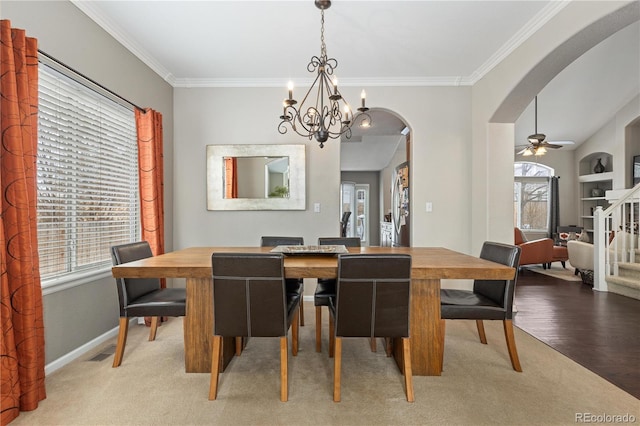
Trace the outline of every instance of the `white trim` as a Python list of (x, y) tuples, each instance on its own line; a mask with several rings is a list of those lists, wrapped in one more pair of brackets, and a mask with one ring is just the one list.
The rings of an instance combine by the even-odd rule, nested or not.
[(171, 85), (175, 83), (175, 78), (171, 72), (167, 69), (143, 48), (133, 41), (133, 38), (114, 22), (102, 14), (99, 8), (90, 1), (69, 0), (73, 4), (133, 54)]
[[(103, 334), (55, 360), (45, 366), (45, 377), (63, 367), (112, 338), (117, 336), (119, 327), (116, 327)], [(129, 324), (130, 326), (135, 323), (137, 317), (135, 317), (130, 319)]]
[(523, 26), (521, 30), (517, 33), (501, 47), (486, 61), (469, 76), (465, 78), (467, 85), (474, 85), (507, 57), (536, 32), (570, 3), (571, 1), (561, 0), (559, 1), (552, 1), (546, 6), (528, 22)]
[[(449, 76), (425, 78), (421, 77), (363, 78), (354, 78), (350, 80), (361, 82), (353, 85), (382, 86), (396, 87), (405, 86), (472, 86), (482, 78), (571, 2), (567, 0), (559, 0), (550, 2), (523, 26), (521, 30), (496, 51), (492, 56), (468, 76)], [(213, 78), (196, 79), (186, 78), (177, 78), (155, 58), (141, 46), (134, 42), (131, 36), (118, 25), (103, 14), (99, 8), (94, 6), (91, 1), (69, 0), (79, 9), (155, 72), (173, 87), (187, 88), (200, 87), (285, 87), (287, 82), (282, 79), (263, 79), (259, 78), (245, 79)], [(350, 85), (344, 78), (339, 81), (344, 86)], [(310, 85), (298, 83), (304, 87)]]
[[(344, 87), (354, 87), (369, 86), (389, 87), (446, 86), (470, 86), (474, 82), (468, 77), (456, 76), (446, 77), (394, 77), (386, 78), (382, 77), (376, 78), (365, 77), (359, 78), (349, 78), (345, 77), (340, 80), (340, 85)], [(243, 88), (254, 87), (279, 87), (286, 88), (286, 79), (279, 78), (177, 78), (173, 81), (172, 86), (176, 88), (219, 87), (239, 87)], [(313, 79), (306, 78), (304, 79), (295, 79), (296, 86), (301, 87), (306, 87), (311, 85)]]

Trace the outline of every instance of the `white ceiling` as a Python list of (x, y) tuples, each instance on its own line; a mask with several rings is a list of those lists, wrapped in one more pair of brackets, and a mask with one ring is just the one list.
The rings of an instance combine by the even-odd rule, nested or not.
[[(175, 87), (284, 87), (292, 79), (298, 87), (310, 84), (312, 76), (305, 70), (310, 58), (320, 53), (320, 10), (315, 7), (312, 0), (265, 1), (84, 1), (72, 0), (74, 4)], [(568, 3), (557, 1), (435, 1), (377, 1), (335, 0), (325, 14), (325, 38), (328, 56), (338, 59), (336, 73), (340, 85), (363, 87), (382, 85), (472, 85)], [(569, 66), (538, 94), (538, 130), (546, 134), (548, 140), (572, 140), (579, 144), (589, 137), (640, 91), (640, 27), (637, 22), (606, 40)], [(533, 109), (530, 105), (516, 123), (517, 140), (523, 141), (534, 131)]]

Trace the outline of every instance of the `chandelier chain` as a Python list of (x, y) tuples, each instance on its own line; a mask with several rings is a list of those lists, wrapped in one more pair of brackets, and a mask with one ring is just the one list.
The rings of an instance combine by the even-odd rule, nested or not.
[[(347, 140), (352, 135), (351, 127), (357, 121), (364, 127), (369, 127), (372, 118), (367, 114), (368, 109), (365, 105), (365, 93), (363, 89), (361, 96), (361, 107), (357, 108), (357, 113), (353, 111), (348, 103), (342, 96), (338, 88), (337, 80), (334, 75), (334, 71), (338, 64), (335, 58), (328, 59), (325, 40), (324, 27), (325, 19), (323, 10), (330, 6), (331, 2), (327, 0), (315, 0), (316, 5), (321, 11), (321, 29), (320, 33), (321, 47), (320, 57), (312, 56), (310, 61), (307, 65), (307, 72), (316, 73), (316, 78), (305, 94), (300, 105), (293, 96), (293, 83), (289, 82), (289, 96), (283, 100), (283, 109), (278, 130), (280, 134), (286, 134), (288, 125), (296, 133), (310, 139), (314, 137), (319, 143), (321, 149), (328, 138), (337, 139), (344, 135)], [(315, 86), (315, 104), (311, 101), (307, 104), (308, 97), (313, 95)], [(344, 113), (341, 109), (341, 103), (344, 108)], [(333, 75), (333, 80), (329, 79)]]
[(326, 47), (324, 35), (324, 21), (325, 23), (324, 16), (324, 10), (321, 10), (321, 57), (323, 58), (327, 58)]

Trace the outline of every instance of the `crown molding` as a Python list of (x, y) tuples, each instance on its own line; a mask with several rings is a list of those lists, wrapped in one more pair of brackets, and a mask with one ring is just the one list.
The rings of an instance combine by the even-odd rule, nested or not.
[[(459, 76), (453, 77), (403, 77), (381, 78), (340, 78), (340, 86), (345, 87), (372, 87), (376, 86), (385, 87), (416, 86), (467, 86), (472, 85), (471, 81), (467, 78)], [(286, 87), (288, 80), (279, 78), (275, 79), (243, 78), (231, 79), (201, 78), (203, 79), (185, 78), (176, 78), (172, 84), (174, 87), (183, 88), (209, 87), (214, 88), (221, 88), (226, 87), (233, 88), (280, 87)], [(313, 79), (306, 78), (304, 79), (294, 79), (296, 87), (304, 87), (309, 86), (313, 83)]]
[(550, 2), (528, 22), (509, 40), (484, 63), (467, 78), (472, 86), (481, 79), (508, 56), (570, 3), (573, 0), (559, 0)]
[[(469, 76), (418, 77), (342, 78), (340, 82), (342, 86), (396, 87), (409, 86), (472, 86), (481, 79), (572, 1), (573, 0), (555, 0), (550, 2), (519, 31), (485, 62)], [(261, 87), (282, 87), (287, 84), (283, 79), (265, 78), (204, 78), (200, 79), (188, 78), (177, 78), (141, 47), (132, 41), (127, 33), (111, 20), (106, 17), (89, 0), (69, 0), (73, 4), (173, 87), (185, 88), (208, 87), (250, 88)], [(298, 85), (308, 85), (312, 84), (312, 79), (296, 80)]]
[(78, 8), (98, 25), (114, 38), (133, 54), (171, 85), (173, 86), (175, 82), (175, 77), (153, 57), (142, 48), (131, 40), (130, 36), (115, 23), (111, 20), (105, 17), (94, 5), (92, 1), (82, 0), (70, 0), (70, 2)]

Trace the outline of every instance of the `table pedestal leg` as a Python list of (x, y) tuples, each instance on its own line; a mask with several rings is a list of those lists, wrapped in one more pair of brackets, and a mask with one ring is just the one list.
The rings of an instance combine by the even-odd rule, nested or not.
[[(440, 315), (440, 280), (434, 279), (412, 279), (411, 308), (410, 320), (411, 360), (413, 375), (426, 376), (441, 376), (443, 361), (444, 338)], [(394, 347), (394, 356), (399, 367), (402, 368), (403, 362), (402, 346), (397, 343)]]
[[(209, 373), (211, 368), (212, 345), (213, 339), (213, 284), (211, 278), (186, 278), (186, 285), (187, 301), (186, 306), (186, 315), (184, 319), (184, 335), (185, 369), (186, 373)], [(235, 354), (235, 337), (225, 338), (222, 343), (223, 347), (223, 370)]]

